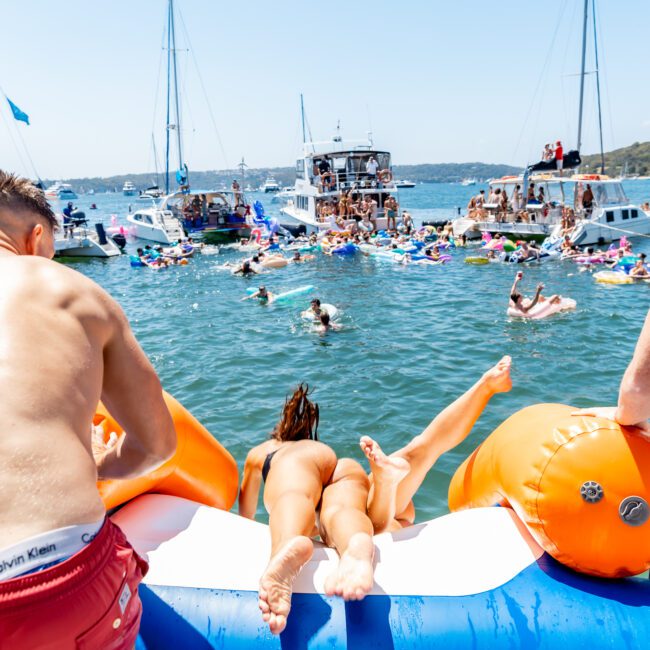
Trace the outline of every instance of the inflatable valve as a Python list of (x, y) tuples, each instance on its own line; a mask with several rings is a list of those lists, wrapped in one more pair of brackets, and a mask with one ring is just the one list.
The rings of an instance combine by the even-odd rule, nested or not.
[(647, 502), (642, 497), (634, 496), (624, 498), (619, 507), (619, 514), (623, 522), (628, 525), (636, 527), (644, 524), (650, 516), (650, 509)]
[(603, 497), (603, 490), (600, 484), (594, 481), (586, 481), (582, 486), (580, 492), (583, 499), (585, 501), (588, 503), (596, 503), (600, 501)]

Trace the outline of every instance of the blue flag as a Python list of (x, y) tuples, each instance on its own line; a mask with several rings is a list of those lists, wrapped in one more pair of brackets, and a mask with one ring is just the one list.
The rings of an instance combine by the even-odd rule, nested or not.
[(7, 100), (9, 104), (14, 117), (18, 121), (22, 121), (29, 125), (29, 116), (25, 113), (18, 107), (7, 97)]

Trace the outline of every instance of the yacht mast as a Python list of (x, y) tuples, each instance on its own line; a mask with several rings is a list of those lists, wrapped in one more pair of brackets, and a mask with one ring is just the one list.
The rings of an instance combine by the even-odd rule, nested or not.
[(598, 112), (599, 128), (601, 163), (601, 173), (605, 175), (605, 160), (603, 142), (602, 117), (599, 75), (598, 52), (597, 41), (597, 28), (595, 6), (595, 0), (592, 0), (593, 31), (594, 39), (595, 63), (596, 84), (597, 90)]
[(582, 50), (581, 73), (579, 108), (578, 123), (577, 150), (580, 151), (581, 147), (582, 129), (583, 107), (584, 91), (585, 69), (586, 46), (587, 28), (588, 6), (589, 0), (584, 0), (583, 34), (582, 39)]
[(182, 141), (180, 125), (180, 108), (179, 103), (178, 80), (176, 54), (175, 27), (174, 19), (173, 0), (169, 0), (170, 4), (170, 26), (172, 53), (173, 69), (175, 104), (175, 126), (177, 133), (178, 158), (179, 160), (178, 169), (183, 171)]
[(301, 92), (300, 96), (301, 114), (302, 133), (303, 141), (303, 147), (306, 143), (305, 117), (304, 108), (303, 94)]
[(172, 11), (173, 11), (172, 0), (169, 0), (168, 9), (167, 47), (167, 85), (166, 108), (166, 139), (165, 162), (165, 195), (169, 194), (169, 163), (170, 141), (170, 130), (172, 126), (170, 123), (170, 98), (171, 86), (170, 81), (171, 59), (171, 31), (170, 27)]

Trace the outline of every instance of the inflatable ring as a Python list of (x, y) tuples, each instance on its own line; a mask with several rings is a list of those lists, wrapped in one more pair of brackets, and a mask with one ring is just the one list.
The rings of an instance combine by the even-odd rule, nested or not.
[(506, 420), (480, 445), (455, 473), (449, 487), (449, 506), (452, 511), (473, 507), (500, 505), (512, 507), (538, 544), (559, 562), (579, 572), (608, 578), (638, 575), (650, 567), (650, 464), (650, 440), (634, 428), (622, 427), (613, 421), (589, 416), (572, 416), (573, 407), (559, 404), (542, 404), (523, 409)]
[(377, 176), (378, 176), (379, 181), (383, 183), (384, 184), (386, 184), (392, 181), (393, 177), (392, 173), (389, 169), (386, 169), (379, 171)]
[(484, 265), (489, 263), (489, 261), (487, 257), (477, 256), (469, 256), (464, 259), (465, 263), (469, 264), (480, 265)]
[[(234, 458), (178, 401), (168, 394), (164, 393), (165, 402), (172, 416), (177, 436), (177, 448), (174, 456), (160, 467), (146, 475), (133, 479), (100, 481), (97, 486), (107, 510), (121, 505), (142, 494), (153, 493), (179, 496), (220, 509), (229, 510), (236, 500), (238, 485), (238, 470)], [(100, 402), (93, 420), (95, 426), (102, 425), (106, 442), (113, 432), (120, 436), (125, 435), (121, 427)]]

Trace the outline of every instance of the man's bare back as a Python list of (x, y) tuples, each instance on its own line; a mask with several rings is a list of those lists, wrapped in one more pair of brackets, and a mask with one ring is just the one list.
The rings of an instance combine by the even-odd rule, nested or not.
[[(102, 398), (127, 431), (149, 430), (161, 433), (161, 458), (149, 460), (158, 465), (168, 454), (171, 421), (162, 401), (160, 386), (156, 376), (135, 340), (119, 307), (103, 290), (79, 273), (41, 257), (12, 255), (0, 250), (0, 413), (0, 548), (41, 532), (75, 524), (93, 522), (102, 518), (105, 510), (96, 488), (98, 472), (91, 450), (91, 424), (97, 403)], [(129, 476), (142, 462), (128, 464), (128, 452), (124, 468), (110, 456), (100, 466), (104, 478)]]

